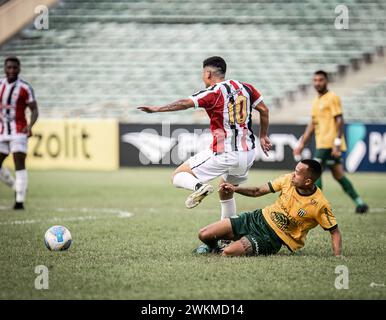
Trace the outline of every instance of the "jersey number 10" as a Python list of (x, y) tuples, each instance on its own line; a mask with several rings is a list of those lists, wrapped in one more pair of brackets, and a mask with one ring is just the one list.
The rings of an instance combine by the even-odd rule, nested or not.
[(234, 103), (228, 102), (229, 121), (231, 125), (235, 125), (235, 120), (237, 124), (244, 124), (246, 120), (247, 116), (247, 97), (243, 96), (244, 95), (239, 95), (236, 99)]

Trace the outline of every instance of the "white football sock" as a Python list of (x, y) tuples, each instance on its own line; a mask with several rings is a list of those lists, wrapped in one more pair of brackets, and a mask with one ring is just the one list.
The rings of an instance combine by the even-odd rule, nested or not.
[(27, 190), (28, 182), (28, 177), (27, 172), (24, 168), (24, 170), (18, 170), (14, 173), (16, 173), (15, 187), (16, 195), (16, 202), (24, 202), (25, 200)]
[(231, 198), (233, 199), (224, 200), (220, 200), (221, 208), (221, 220), (235, 216), (236, 216), (236, 203), (235, 198)]
[(4, 168), (0, 168), (0, 181), (1, 181), (8, 186), (12, 188), (14, 188), (15, 180), (11, 174), (9, 170), (10, 169)]
[(197, 184), (201, 182), (195, 177), (191, 174), (187, 172), (180, 172), (176, 174), (173, 179), (173, 183), (176, 187), (183, 188), (194, 191)]

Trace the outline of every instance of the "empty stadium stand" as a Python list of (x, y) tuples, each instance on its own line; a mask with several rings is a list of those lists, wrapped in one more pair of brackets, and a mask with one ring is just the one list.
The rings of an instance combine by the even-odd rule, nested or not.
[[(143, 115), (136, 110), (136, 106), (148, 104), (159, 104), (185, 97), (202, 88), (200, 77), (202, 60), (210, 55), (221, 55), (228, 61), (229, 71), (228, 76), (254, 84), (262, 93), (268, 105), (275, 111), (279, 111), (283, 100), (309, 85), (314, 70), (322, 68), (338, 79), (348, 67), (356, 66), (358, 61), (371, 60), (372, 55), (383, 54), (386, 43), (386, 3), (382, 0), (361, 1), (357, 0), (344, 1), (349, 9), (349, 30), (337, 30), (334, 25), (336, 16), (335, 9), (339, 1), (300, 1), (286, 0), (242, 1), (167, 0), (163, 1), (149, 0), (140, 1), (130, 0), (65, 0), (50, 11), (49, 30), (36, 30), (31, 26), (0, 47), (0, 57), (15, 54), (21, 58), (24, 78), (34, 86), (43, 117), (114, 117), (124, 121), (153, 122), (168, 120), (174, 122), (207, 122), (200, 112), (189, 116), (178, 114)], [(366, 102), (369, 112), (350, 107), (345, 109), (349, 119), (363, 118), (361, 112), (366, 112), (366, 120), (373, 122), (386, 119), (385, 81), (367, 90), (381, 94)], [(355, 103), (361, 99), (357, 97), (344, 97), (344, 101)], [(289, 112), (289, 117), (297, 117), (294, 113)], [(275, 120), (274, 111), (271, 118)]]
[(386, 118), (386, 77), (380, 81), (376, 83), (369, 84), (363, 87), (363, 89), (359, 91), (354, 95), (350, 97), (346, 97), (342, 100), (345, 106), (346, 112), (349, 116), (349, 120), (353, 121), (376, 122), (384, 122)]

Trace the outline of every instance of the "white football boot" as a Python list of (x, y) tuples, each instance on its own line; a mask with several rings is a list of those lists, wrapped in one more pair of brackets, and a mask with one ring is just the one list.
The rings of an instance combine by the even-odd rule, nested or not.
[(1, 168), (0, 171), (0, 181), (1, 181), (8, 186), (13, 189), (15, 189), (15, 180), (13, 176), (11, 174), (10, 170), (7, 168)]
[(214, 189), (210, 184), (202, 184), (202, 186), (190, 195), (188, 197), (185, 202), (186, 207), (189, 209), (196, 207), (205, 197), (212, 193), (213, 193)]

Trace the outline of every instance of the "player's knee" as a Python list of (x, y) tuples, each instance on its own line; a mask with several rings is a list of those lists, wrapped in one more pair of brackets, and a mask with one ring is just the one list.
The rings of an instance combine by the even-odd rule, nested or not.
[(204, 241), (209, 239), (209, 234), (207, 228), (204, 228), (200, 230), (198, 236), (199, 239), (204, 242)]
[(344, 173), (338, 172), (333, 172), (332, 174), (334, 178), (334, 179), (339, 181), (343, 179), (344, 177)]
[(182, 172), (180, 168), (177, 168), (172, 174), (171, 178), (173, 185), (178, 186), (177, 179), (176, 180), (177, 175), (181, 173)]
[(171, 178), (173, 185), (178, 186), (178, 183), (176, 179), (178, 174), (186, 172), (187, 171), (183, 171), (185, 170), (180, 166), (181, 167), (176, 168), (174, 172), (172, 174)]
[(205, 229), (201, 229), (198, 234), (198, 239), (199, 237), (200, 241), (202, 241), (206, 240), (206, 234)]

